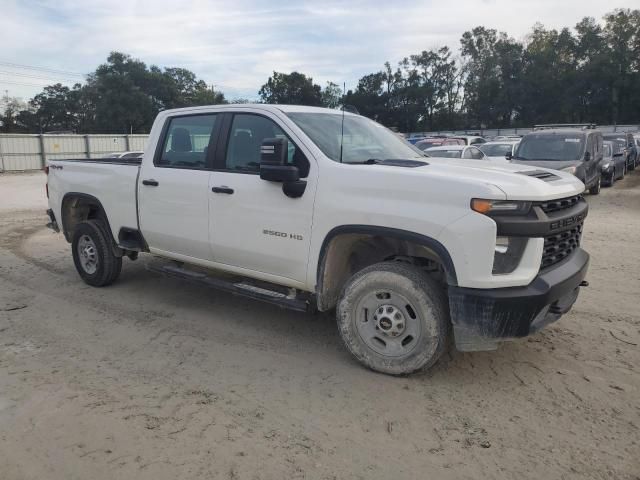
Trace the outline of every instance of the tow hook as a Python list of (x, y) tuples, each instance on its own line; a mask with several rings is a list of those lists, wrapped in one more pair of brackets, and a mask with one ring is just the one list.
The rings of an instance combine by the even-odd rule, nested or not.
[(583, 280), (579, 285), (581, 287), (587, 287), (589, 286), (589, 282), (587, 280)]

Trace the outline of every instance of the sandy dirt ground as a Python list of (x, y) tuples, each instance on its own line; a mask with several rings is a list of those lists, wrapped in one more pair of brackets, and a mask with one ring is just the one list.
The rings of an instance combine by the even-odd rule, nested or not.
[(374, 373), (359, 366), (341, 346), (333, 316), (297, 314), (159, 276), (144, 269), (146, 260), (126, 261), (119, 282), (103, 290), (85, 286), (75, 272), (68, 243), (45, 227), (43, 174), (0, 175), (0, 478), (4, 480), (33, 479), (419, 479), (639, 479), (640, 473), (640, 178), (640, 171), (589, 199), (590, 207), (583, 244), (592, 255), (589, 283), (572, 312), (534, 337), (504, 344), (496, 353), (452, 353), (429, 373), (399, 379)]

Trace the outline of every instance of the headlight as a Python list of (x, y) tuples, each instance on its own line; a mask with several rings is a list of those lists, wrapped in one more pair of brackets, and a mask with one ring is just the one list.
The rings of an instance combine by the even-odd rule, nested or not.
[(492, 273), (495, 274), (508, 274), (513, 272), (519, 264), (527, 244), (528, 239), (525, 237), (508, 237), (500, 236), (496, 238), (496, 244), (494, 252), (494, 259)]
[(490, 215), (523, 215), (528, 213), (531, 207), (531, 202), (519, 201), (501, 200), (471, 199), (471, 209), (479, 213)]
[(560, 170), (566, 172), (573, 174), (575, 174), (576, 170), (576, 168), (575, 166), (565, 168)]
[(605, 170), (609, 169), (611, 167), (611, 163), (607, 163), (602, 165), (602, 169)]

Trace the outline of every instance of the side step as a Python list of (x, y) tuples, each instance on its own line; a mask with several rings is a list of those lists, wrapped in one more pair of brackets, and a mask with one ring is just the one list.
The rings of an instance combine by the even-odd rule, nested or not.
[(240, 277), (221, 278), (198, 271), (190, 270), (177, 265), (166, 265), (162, 266), (148, 265), (147, 269), (154, 272), (188, 281), (192, 283), (208, 286), (240, 296), (251, 298), (292, 310), (303, 312), (311, 312), (311, 295), (304, 293), (295, 294), (296, 290), (284, 288), (284, 290), (289, 290), (289, 294), (283, 291), (273, 290), (269, 288), (282, 288), (265, 283)]

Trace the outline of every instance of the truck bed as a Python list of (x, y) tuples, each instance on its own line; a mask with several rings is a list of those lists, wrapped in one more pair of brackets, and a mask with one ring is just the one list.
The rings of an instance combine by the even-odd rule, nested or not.
[(54, 208), (54, 213), (57, 219), (63, 219), (61, 212), (65, 195), (78, 194), (98, 198), (103, 208), (113, 235), (117, 240), (119, 231), (123, 227), (138, 229), (137, 200), (137, 180), (140, 167), (140, 159), (66, 159), (48, 161), (49, 170), (48, 179), (48, 187), (50, 203)]

